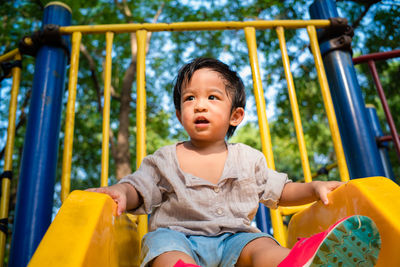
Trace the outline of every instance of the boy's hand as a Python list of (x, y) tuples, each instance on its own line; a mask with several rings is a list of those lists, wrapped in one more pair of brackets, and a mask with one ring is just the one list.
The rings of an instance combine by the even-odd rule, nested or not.
[(295, 182), (291, 183), (287, 183), (284, 187), (279, 201), (279, 205), (283, 206), (287, 206), (300, 205), (310, 203), (317, 200), (321, 200), (327, 206), (329, 203), (327, 195), (332, 191), (338, 187), (344, 184), (344, 182), (334, 181), (322, 182), (324, 181), (313, 181), (309, 183), (297, 183)]
[(313, 183), (312, 181), (315, 196), (319, 199), (326, 205), (330, 204), (327, 196), (328, 194), (329, 193), (340, 186), (344, 184), (344, 182), (334, 181), (322, 182), (324, 181), (314, 181)]
[(127, 190), (126, 186), (130, 186), (130, 185), (122, 183), (123, 184), (116, 184), (108, 187), (92, 188), (87, 189), (84, 191), (103, 193), (109, 195), (117, 204), (117, 214), (118, 216), (122, 214), (126, 209), (127, 205)]

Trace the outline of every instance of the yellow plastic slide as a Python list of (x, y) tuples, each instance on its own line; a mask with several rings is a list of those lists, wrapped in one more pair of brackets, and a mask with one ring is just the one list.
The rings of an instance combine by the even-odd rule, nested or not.
[(108, 195), (83, 191), (73, 191), (64, 202), (55, 218), (38, 247), (28, 266), (50, 266), (54, 267), (95, 266), (97, 267), (104, 266), (116, 267), (121, 266), (139, 266), (139, 251), (140, 241), (138, 237), (136, 221), (126, 214), (116, 217), (116, 204)]
[(317, 202), (307, 209), (295, 214), (290, 221), (288, 229), (288, 247), (293, 246), (298, 237), (307, 237), (324, 230), (341, 218), (356, 214), (371, 217), (376, 224), (380, 233), (382, 244), (381, 249), (376, 266), (400, 266), (400, 187), (389, 179), (382, 177), (374, 177), (352, 180), (335, 190), (330, 196), (331, 205), (325, 206), (321, 202)]
[[(139, 241), (136, 229), (136, 221), (126, 214), (115, 217), (116, 205), (111, 198), (103, 194), (80, 191), (73, 191), (62, 206), (35, 253), (28, 266), (48, 266), (139, 266)], [(327, 206), (317, 202), (307, 209), (294, 215), (289, 224), (288, 241), (289, 246), (293, 245), (298, 237), (305, 237), (324, 230), (340, 218), (356, 214), (369, 216), (374, 220), (380, 231), (382, 242), (382, 248), (378, 259), (377, 266), (400, 266), (400, 187), (387, 178), (381, 177), (376, 177), (353, 180), (331, 193), (330, 198), (331, 204)]]

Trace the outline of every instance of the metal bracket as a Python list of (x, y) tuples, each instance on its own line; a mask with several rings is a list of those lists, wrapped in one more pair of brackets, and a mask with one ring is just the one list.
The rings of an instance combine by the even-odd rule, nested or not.
[(2, 218), (4, 219), (0, 219), (0, 231), (4, 233), (6, 235), (8, 235), (8, 218)]
[(7, 178), (11, 180), (13, 176), (13, 172), (11, 171), (4, 171), (4, 172), (0, 174), (0, 179)]
[(22, 61), (20, 60), (16, 60), (12, 61), (6, 62), (1, 62), (0, 65), (1, 69), (0, 70), (0, 83), (3, 79), (11, 77), (11, 72), (12, 68), (17, 67), (22, 68)]
[(55, 47), (59, 47), (63, 49), (68, 58), (68, 63), (70, 56), (70, 49), (65, 40), (62, 36), (59, 30), (59, 26), (54, 24), (46, 24), (41, 31), (36, 31), (30, 36), (24, 36), (21, 40), (19, 44), (19, 51), (23, 54), (31, 55), (35, 57), (39, 49), (44, 45), (52, 46)]
[(338, 17), (336, 18), (330, 18), (331, 24), (328, 28), (322, 29), (318, 31), (318, 39), (320, 46), (321, 54), (324, 55), (329, 52), (334, 50), (338, 50), (347, 51), (352, 53), (351, 43), (354, 32), (352, 27), (348, 23), (347, 19)]

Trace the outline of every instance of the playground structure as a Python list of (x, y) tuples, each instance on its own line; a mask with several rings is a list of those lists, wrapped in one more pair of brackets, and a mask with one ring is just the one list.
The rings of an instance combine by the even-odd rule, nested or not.
[[(399, 250), (400, 230), (398, 223), (400, 216), (400, 188), (387, 178), (383, 161), (379, 154), (358, 87), (350, 54), (346, 49), (335, 47), (333, 42), (317, 38), (317, 29), (329, 29), (334, 22), (329, 17), (338, 17), (332, 1), (316, 1), (310, 9), (313, 20), (302, 21), (202, 22), (81, 26), (70, 26), (70, 10), (62, 4), (51, 4), (46, 7), (43, 24), (58, 24), (60, 33), (71, 37), (71, 52), (64, 146), (61, 197), (64, 203), (48, 231), (50, 220), (54, 181), (50, 174), (54, 173), (57, 151), (51, 150), (58, 139), (60, 120), (63, 77), (52, 78), (50, 74), (40, 70), (57, 68), (57, 73), (65, 73), (67, 57), (62, 47), (43, 46), (37, 53), (34, 85), (27, 132), (31, 133), (30, 142), (25, 142), (18, 196), (17, 209), (10, 260), (13, 266), (26, 266), (35, 251), (29, 266), (84, 266), (89, 265), (112, 266), (137, 266), (139, 245), (141, 237), (146, 233), (147, 216), (133, 218), (127, 215), (115, 217), (115, 204), (108, 196), (80, 191), (69, 193), (75, 99), (79, 59), (79, 47), (82, 34), (106, 33), (106, 56), (104, 92), (102, 164), (101, 186), (107, 185), (111, 65), (111, 55), (114, 35), (123, 32), (136, 32), (138, 49), (137, 82), (137, 159), (139, 165), (146, 153), (145, 144), (145, 52), (147, 31), (243, 30), (248, 45), (262, 146), (269, 168), (275, 169), (271, 140), (265, 112), (266, 108), (258, 63), (257, 46), (255, 34), (256, 30), (276, 29), (279, 40), (302, 163), (305, 181), (310, 183), (312, 176), (307, 155), (295, 89), (285, 42), (285, 29), (306, 28), (308, 32), (336, 154), (341, 181), (364, 177), (376, 177), (353, 180), (332, 194), (334, 205), (327, 208), (316, 202), (312, 206), (283, 208), (271, 211), (271, 218), (275, 236), (284, 246), (291, 246), (298, 235), (303, 237), (322, 230), (339, 218), (353, 214), (369, 215), (377, 224), (382, 236), (382, 249), (377, 266), (400, 266), (400, 257), (395, 253)], [(13, 68), (13, 84), (10, 108), (9, 127), (1, 202), (1, 219), (8, 219), (8, 201), (12, 150), (12, 140), (14, 135), (16, 102), (21, 69), (17, 66)], [(265, 208), (261, 206), (256, 222), (261, 229), (265, 231)], [(1, 61), (22, 59), (19, 51), (15, 50), (1, 57)], [(284, 229), (282, 216), (298, 212), (291, 220), (288, 233)], [(55, 104), (43, 105), (41, 94), (52, 94)], [(398, 142), (397, 130), (392, 125), (393, 141)], [(1, 232), (0, 240), (4, 254), (5, 235)], [(33, 193), (29, 188), (38, 188), (37, 183), (44, 186)], [(42, 148), (29, 147), (29, 143), (34, 144), (40, 143)], [(338, 69), (347, 70), (338, 76)], [(38, 111), (38, 107), (46, 107), (45, 111)], [(45, 131), (39, 131), (37, 127), (44, 127)], [(127, 243), (132, 249), (126, 252)], [(32, 159), (38, 154), (42, 159)]]

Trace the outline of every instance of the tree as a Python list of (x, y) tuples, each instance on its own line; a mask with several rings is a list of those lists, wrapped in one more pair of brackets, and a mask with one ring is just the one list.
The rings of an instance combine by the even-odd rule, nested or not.
[[(249, 97), (247, 112), (250, 124), (239, 130), (237, 136), (255, 145), (259, 139), (256, 133), (255, 112), (247, 51), (243, 31), (166, 32), (153, 33), (148, 47), (146, 80), (147, 98), (147, 145), (149, 154), (162, 145), (173, 142), (185, 136), (175, 117), (170, 98), (173, 80), (179, 67), (189, 59), (199, 56), (211, 56), (220, 58), (242, 74)], [(224, 1), (143, 0), (131, 1), (97, 1), (89, 0), (84, 2), (68, 0), (64, 2), (71, 7), (74, 25), (144, 22), (215, 21), (271, 19), (307, 19), (310, 1), (304, 0), (294, 1), (262, 0), (242, 1), (238, 0)], [(103, 35), (84, 35), (82, 39), (80, 69), (78, 80), (72, 171), (73, 189), (98, 186), (100, 174), (102, 87), (102, 66), (104, 59), (105, 44)], [(110, 177), (112, 182), (133, 170), (135, 165), (135, 117), (131, 113), (135, 108), (135, 36), (130, 34), (116, 34), (114, 43), (112, 83), (113, 89), (111, 105), (111, 146)], [(268, 109), (274, 111), (268, 115), (271, 127), (278, 170), (289, 172), (296, 179), (302, 177), (289, 105), (278, 42), (274, 30), (259, 30), (257, 34), (259, 56), (263, 78), (263, 86), (266, 92)], [(308, 51), (308, 39), (301, 31), (287, 30), (285, 34), (293, 71), (297, 94), (301, 109), (302, 120), (313, 171), (326, 164), (335, 161), (311, 55)], [(350, 24), (355, 26), (355, 37), (353, 41), (353, 50), (355, 55), (398, 48), (400, 8), (396, 1), (337, 1), (340, 15), (349, 19)], [(23, 35), (29, 35), (40, 27), (44, 6), (48, 1), (2, 1), (0, 8), (3, 32), (0, 36), (0, 54), (4, 53), (16, 47)], [(17, 178), (24, 135), (24, 115), (27, 111), (33, 71), (33, 59), (25, 55), (23, 67), (24, 78), (21, 85), (18, 116), (20, 124), (16, 139), (14, 169)], [(387, 93), (392, 96), (389, 103), (394, 113), (399, 112), (398, 81), (399, 60), (377, 64)], [(0, 104), (0, 138), (6, 135), (8, 91), (2, 88), (0, 92), (2, 97)], [(362, 84), (367, 102), (377, 102), (366, 67), (359, 67)], [(400, 172), (399, 164), (392, 160), (397, 176)], [(381, 120), (383, 112), (378, 109)], [(398, 117), (395, 124), (400, 125)], [(63, 142), (59, 144), (62, 152)]]

